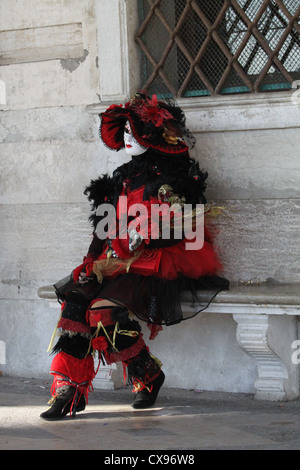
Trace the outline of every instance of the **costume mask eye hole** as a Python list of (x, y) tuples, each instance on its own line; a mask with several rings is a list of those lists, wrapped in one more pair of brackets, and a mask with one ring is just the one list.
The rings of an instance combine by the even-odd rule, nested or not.
[(144, 147), (138, 143), (133, 134), (129, 121), (127, 121), (124, 127), (124, 141), (126, 153), (132, 156), (137, 156), (142, 154), (146, 152), (147, 148)]
[(129, 122), (127, 121), (124, 128), (124, 132), (129, 135), (133, 134), (132, 133), (132, 132)]

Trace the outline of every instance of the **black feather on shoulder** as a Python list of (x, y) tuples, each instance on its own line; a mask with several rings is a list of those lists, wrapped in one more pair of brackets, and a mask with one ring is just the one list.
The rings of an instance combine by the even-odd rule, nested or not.
[(200, 203), (205, 204), (206, 200), (205, 196), (207, 173), (202, 171), (199, 166), (198, 162), (186, 155), (173, 157), (158, 155), (150, 149), (142, 156), (136, 157), (116, 169), (111, 177), (106, 175), (91, 181), (90, 185), (86, 187), (84, 193), (88, 198), (91, 203), (91, 208), (93, 212), (89, 219), (95, 228), (103, 216), (97, 216), (97, 208), (103, 204), (111, 204), (117, 208), (117, 203), (123, 187), (123, 181), (126, 179), (131, 190), (145, 186), (143, 200), (150, 200), (151, 196), (157, 197), (160, 186), (167, 184), (171, 186), (175, 194), (181, 197), (185, 197), (186, 203), (194, 205)]
[(84, 194), (88, 196), (88, 200), (92, 202), (92, 210), (94, 210), (99, 206), (104, 203), (113, 203), (114, 196), (115, 190), (115, 180), (107, 175), (104, 175), (96, 180), (92, 180), (89, 186), (86, 187)]

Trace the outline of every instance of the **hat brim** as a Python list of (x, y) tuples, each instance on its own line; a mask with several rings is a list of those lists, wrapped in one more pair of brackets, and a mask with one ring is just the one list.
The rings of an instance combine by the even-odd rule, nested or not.
[(133, 112), (127, 107), (124, 108), (121, 106), (114, 105), (104, 112), (100, 114), (100, 138), (107, 147), (113, 150), (118, 151), (124, 148), (124, 128), (127, 121), (129, 121), (133, 134), (137, 142), (142, 146), (146, 148), (151, 148), (163, 154), (183, 154), (189, 151), (188, 146), (180, 140), (174, 145), (168, 143), (161, 139), (161, 142), (154, 144), (151, 139), (141, 135), (141, 124)]

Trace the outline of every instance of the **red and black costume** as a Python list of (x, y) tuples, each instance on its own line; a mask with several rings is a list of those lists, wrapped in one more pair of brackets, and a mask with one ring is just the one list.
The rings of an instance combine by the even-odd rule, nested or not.
[[(58, 298), (62, 305), (62, 311), (58, 326), (62, 332), (53, 350), (55, 354), (51, 368), (54, 379), (52, 393), (56, 400), (63, 396), (66, 411), (84, 409), (84, 399), (87, 395), (95, 374), (92, 354), (95, 350), (107, 363), (122, 362), (129, 379), (133, 383), (138, 394), (144, 390), (151, 396), (153, 385), (155, 394), (164, 380), (160, 362), (152, 356), (144, 341), (137, 318), (147, 322), (151, 330), (150, 339), (154, 338), (163, 325), (172, 325), (187, 318), (181, 307), (180, 298), (181, 292), (189, 290), (197, 299), (197, 292), (205, 290), (206, 296), (197, 310), (202, 311), (219, 291), (228, 288), (228, 281), (218, 276), (221, 267), (206, 227), (204, 233), (204, 242), (201, 249), (188, 251), (185, 238), (175, 238), (172, 227), (168, 239), (161, 237), (161, 226), (153, 227), (150, 215), (152, 205), (171, 204), (175, 201), (196, 208), (198, 204), (206, 204), (205, 191), (207, 174), (201, 171), (198, 164), (189, 155), (188, 148), (182, 138), (185, 131), (185, 118), (181, 109), (174, 105), (148, 98), (143, 95), (136, 95), (132, 101), (123, 106), (113, 106), (101, 114), (100, 135), (103, 142), (111, 149), (118, 151), (124, 147), (124, 125), (129, 122), (135, 138), (147, 150), (115, 170), (112, 176), (105, 175), (91, 182), (84, 192), (92, 204), (91, 220), (94, 228), (94, 237), (82, 264), (74, 270), (67, 282), (63, 280), (55, 285)], [(130, 226), (130, 222), (142, 223), (142, 214), (130, 210), (135, 203), (146, 206), (148, 215), (148, 231), (134, 246), (130, 232), (122, 236), (120, 232), (121, 219)], [(106, 217), (99, 209), (105, 204), (114, 208), (116, 219), (113, 237), (111, 227), (107, 227), (106, 236), (99, 237), (99, 224), (105, 225)], [(112, 305), (99, 307), (94, 307), (99, 299), (110, 301)], [(120, 196), (126, 196), (127, 206), (121, 204)]]

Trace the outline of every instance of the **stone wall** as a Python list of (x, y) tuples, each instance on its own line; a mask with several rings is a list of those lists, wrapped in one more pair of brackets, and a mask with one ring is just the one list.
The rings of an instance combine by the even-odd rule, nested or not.
[[(6, 359), (0, 368), (4, 374), (47, 378), (51, 359), (46, 351), (59, 314), (59, 306), (40, 299), (37, 295), (37, 289), (61, 279), (80, 263), (91, 240), (91, 227), (88, 221), (89, 206), (82, 192), (90, 179), (112, 170), (127, 160), (125, 154), (111, 152), (99, 143), (97, 114), (112, 101), (120, 102), (129, 97), (137, 81), (132, 62), (139, 56), (132, 43), (132, 30), (134, 22), (134, 1), (109, 0), (61, 1), (2, 0), (0, 7), (0, 35), (3, 60), (0, 64), (0, 78), (6, 85), (6, 103), (1, 105), (0, 120), (0, 195), (1, 227), (0, 262), (1, 276), (0, 313), (0, 341), (4, 341)], [(216, 243), (224, 265), (225, 274), (231, 281), (270, 280), (281, 282), (300, 282), (299, 255), (299, 106), (292, 103), (290, 92), (265, 95), (207, 98), (180, 101), (187, 114), (188, 125), (197, 138), (197, 145), (192, 154), (209, 174), (207, 196), (227, 207), (225, 214), (216, 221)], [(234, 321), (228, 316), (209, 315), (204, 312), (195, 319), (164, 330), (151, 346), (151, 351), (162, 359), (167, 377), (166, 386), (202, 389), (251, 392), (256, 370), (254, 363), (236, 344)], [(105, 32), (109, 23), (116, 39), (112, 44)]]
[(5, 83), (6, 95), (0, 106), (0, 154), (1, 269), (0, 320), (0, 340), (5, 343), (6, 363), (0, 367), (4, 374), (47, 377), (51, 359), (46, 350), (59, 314), (59, 308), (52, 309), (37, 296), (37, 288), (46, 283), (51, 283), (64, 276), (80, 262), (90, 240), (91, 228), (87, 220), (89, 207), (83, 194), (84, 187), (95, 173), (107, 172), (109, 162), (101, 149), (97, 136), (97, 119), (85, 113), (85, 105), (98, 101), (99, 83), (97, 51), (95, 9), (94, 0), (57, 1), (53, 2), (24, 0), (18, 1), (2, 0), (0, 7), (0, 80)]

